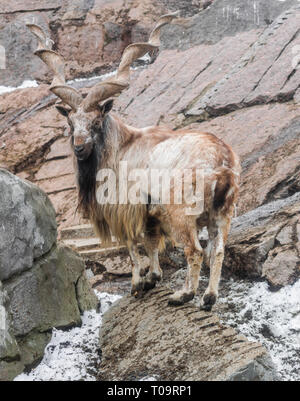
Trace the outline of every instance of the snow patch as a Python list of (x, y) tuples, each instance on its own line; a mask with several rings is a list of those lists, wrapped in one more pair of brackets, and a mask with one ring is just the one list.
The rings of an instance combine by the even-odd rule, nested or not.
[(220, 313), (221, 320), (224, 324), (232, 326), (238, 331), (245, 335), (248, 339), (258, 341), (264, 345), (268, 350), (278, 371), (279, 376), (281, 380), (295, 381), (300, 379), (300, 280), (293, 285), (287, 286), (276, 292), (271, 292), (266, 282), (251, 283), (251, 287), (247, 282), (235, 282), (231, 280), (231, 288), (228, 296), (220, 297), (219, 302), (225, 304), (231, 304), (232, 308), (226, 309)]
[(77, 79), (67, 81), (67, 84), (72, 84), (78, 82), (87, 82), (99, 79), (104, 80), (111, 77), (112, 76), (116, 75), (117, 71), (118, 70), (114, 70), (114, 71), (105, 74), (99, 75), (98, 75), (88, 78), (75, 78)]
[(121, 296), (104, 293), (95, 292), (101, 303), (101, 307), (99, 313), (94, 310), (84, 312), (82, 319), (82, 326), (66, 331), (53, 329), (52, 337), (50, 342), (47, 346), (41, 363), (27, 374), (23, 373), (15, 378), (16, 381), (95, 381), (98, 373), (98, 367), (100, 363), (99, 346), (99, 330), (102, 323), (103, 314), (107, 311), (114, 302), (121, 298)]
[(158, 381), (158, 376), (146, 376), (142, 378), (138, 381)]
[[(0, 84), (0, 95), (7, 94), (5, 93), (10, 93), (16, 90), (21, 89), (37, 87), (40, 85), (34, 80), (35, 81), (29, 80), (25, 80), (20, 86), (16, 87), (6, 86), (1, 86)], [(114, 71), (100, 75), (98, 75), (88, 78), (79, 78), (72, 80), (67, 81), (66, 84), (71, 84), (79, 82), (88, 82), (101, 79), (101, 81), (102, 81), (115, 75), (116, 75), (117, 71), (118, 70), (114, 70)], [(141, 65), (143, 66), (131, 67), (131, 71), (134, 71), (145, 67), (145, 65)], [(145, 55), (145, 56), (139, 59), (140, 60), (146, 62), (148, 62), (149, 58), (149, 56)]]
[[(116, 75), (117, 73), (117, 69), (113, 70), (113, 71), (100, 75), (93, 76), (89, 78), (75, 78), (77, 79), (67, 81), (67, 84), (72, 84), (78, 82), (88, 82), (101, 79), (101, 81), (107, 80), (106, 79)], [(133, 71), (146, 67), (144, 66), (146, 65), (141, 65), (143, 66), (131, 67), (130, 70)], [(149, 57), (148, 58), (147, 55), (142, 58), (138, 59), (139, 60), (146, 62), (147, 62)]]
[(16, 87), (4, 86), (0, 86), (0, 95), (12, 92), (19, 89), (23, 89), (27, 88), (38, 87), (38, 83), (34, 80), (34, 81), (29, 80), (25, 80), (20, 86)]

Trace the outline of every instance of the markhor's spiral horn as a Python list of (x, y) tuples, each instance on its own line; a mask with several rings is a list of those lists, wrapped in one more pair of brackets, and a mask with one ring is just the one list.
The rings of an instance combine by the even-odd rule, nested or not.
[(106, 80), (97, 84), (91, 88), (85, 100), (78, 91), (70, 86), (66, 85), (65, 78), (65, 64), (62, 57), (56, 52), (52, 50), (53, 41), (48, 37), (41, 27), (33, 24), (26, 24), (30, 31), (38, 38), (38, 47), (34, 54), (41, 58), (53, 73), (54, 77), (49, 89), (64, 102), (70, 106), (75, 112), (81, 106), (86, 113), (97, 108), (99, 103), (104, 100), (119, 93), (130, 85), (130, 67), (133, 62), (148, 53), (156, 49), (160, 46), (160, 31), (163, 26), (169, 23), (179, 15), (179, 11), (176, 12), (162, 16), (160, 18), (150, 35), (148, 42), (131, 44), (125, 48), (122, 58), (115, 77)]

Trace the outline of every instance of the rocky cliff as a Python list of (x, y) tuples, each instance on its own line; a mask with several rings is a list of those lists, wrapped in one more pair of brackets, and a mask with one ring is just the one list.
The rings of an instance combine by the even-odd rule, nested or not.
[[(160, 53), (152, 65), (138, 67), (132, 73), (131, 86), (115, 102), (114, 111), (119, 113), (127, 123), (140, 127), (153, 124), (168, 125), (175, 129), (185, 127), (213, 133), (231, 145), (240, 156), (243, 169), (239, 203), (229, 239), (224, 266), (224, 274), (232, 277), (265, 278), (273, 290), (298, 281), (300, 274), (299, 195), (300, 189), (300, 155), (299, 22), (300, 8), (298, 0), (216, 0), (212, 1), (162, 0), (149, 1), (121, 0), (84, 0), (51, 2), (22, 0), (0, 6), (0, 43), (6, 47), (7, 69), (0, 71), (0, 85), (17, 86), (27, 79), (38, 81), (38, 87), (17, 90), (0, 96), (0, 165), (13, 173), (34, 183), (46, 192), (54, 205), (59, 229), (85, 221), (75, 211), (77, 206), (73, 167), (70, 153), (67, 122), (53, 108), (56, 98), (48, 92), (49, 74), (41, 62), (31, 54), (36, 47), (35, 39), (25, 30), (24, 22), (34, 22), (43, 25), (57, 45), (57, 50), (67, 58), (67, 79), (83, 78), (70, 83), (83, 92), (102, 78), (97, 75), (113, 70), (119, 61), (121, 52), (129, 42), (145, 39), (158, 16), (167, 11), (181, 10), (181, 17), (176, 23), (163, 29)], [(16, 248), (23, 258), (15, 264), (16, 256), (10, 248), (6, 257), (11, 263), (10, 267), (3, 268), (3, 280), (16, 280), (29, 272), (34, 278), (39, 270), (31, 267), (47, 252), (54, 252), (54, 258), (60, 258), (60, 250), (54, 247), (56, 232), (52, 210), (49, 218), (53, 223), (47, 234), (48, 240), (41, 245), (37, 237), (27, 248), (29, 237), (16, 242)], [(15, 360), (16, 348), (12, 345), (2, 363)], [(136, 327), (131, 335), (143, 335), (144, 328)], [(133, 343), (131, 351), (136, 358), (141, 356)], [(0, 304), (7, 298), (0, 288)], [(41, 207), (41, 199), (34, 199), (37, 210)], [(10, 271), (16, 271), (14, 278), (6, 278)], [(39, 330), (40, 321), (29, 330)], [(4, 283), (6, 294), (13, 289)], [(181, 263), (179, 255), (175, 255), (175, 262)], [(18, 221), (21, 233), (26, 231)], [(121, 301), (130, 307), (130, 300)], [(45, 227), (41, 219), (41, 233)], [(6, 333), (12, 339), (14, 334)]]

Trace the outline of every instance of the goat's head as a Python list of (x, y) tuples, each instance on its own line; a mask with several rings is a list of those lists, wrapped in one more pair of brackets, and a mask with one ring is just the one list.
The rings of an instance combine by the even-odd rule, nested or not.
[(112, 107), (112, 100), (104, 101), (116, 95), (129, 86), (130, 72), (130, 65), (137, 59), (149, 52), (151, 53), (159, 47), (160, 43), (160, 31), (161, 27), (169, 23), (178, 16), (178, 11), (161, 17), (151, 33), (147, 43), (135, 43), (127, 46), (123, 53), (119, 67), (115, 76), (99, 83), (92, 87), (86, 97), (84, 98), (81, 93), (72, 87), (66, 84), (64, 70), (64, 62), (61, 56), (56, 52), (51, 50), (53, 43), (39, 26), (31, 24), (27, 25), (30, 30), (38, 39), (38, 48), (35, 54), (41, 58), (54, 74), (54, 78), (50, 87), (50, 90), (61, 99), (61, 104), (56, 106), (59, 112), (67, 117), (72, 136), (72, 142), (75, 155), (79, 160), (84, 160), (88, 158), (93, 148), (96, 135), (101, 135), (103, 124), (105, 117)]
[(103, 133), (103, 124), (106, 116), (112, 108), (114, 100), (110, 99), (102, 104), (100, 102), (95, 109), (90, 111), (85, 111), (83, 107), (79, 106), (78, 109), (74, 110), (61, 104), (62, 105), (56, 105), (57, 110), (64, 116), (66, 117), (70, 128), (71, 142), (74, 153), (78, 160), (85, 160), (89, 157), (97, 139), (101, 142)]

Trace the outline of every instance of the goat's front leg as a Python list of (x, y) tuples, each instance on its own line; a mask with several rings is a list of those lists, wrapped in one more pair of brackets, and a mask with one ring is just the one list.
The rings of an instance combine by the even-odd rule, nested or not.
[(145, 280), (143, 277), (145, 273), (142, 268), (141, 263), (140, 255), (136, 244), (128, 244), (129, 253), (131, 258), (132, 266), (132, 277), (131, 294), (137, 298), (142, 296), (144, 288)]
[(200, 271), (202, 266), (203, 256), (203, 251), (199, 243), (196, 249), (194, 245), (185, 247), (185, 254), (188, 264), (188, 269), (185, 284), (181, 290), (177, 291), (169, 297), (169, 304), (177, 306), (185, 303), (193, 299), (195, 295), (198, 288)]
[(208, 311), (212, 310), (212, 306), (216, 303), (218, 296), (218, 292), (219, 284), (224, 256), (224, 249), (228, 234), (230, 226), (230, 221), (226, 221), (226, 223), (222, 222), (223, 224), (217, 228), (217, 233), (214, 238), (211, 238), (211, 233), (209, 233), (210, 239), (210, 261), (209, 259), (210, 267), (210, 273), (209, 284), (202, 298), (201, 303), (201, 309)]

